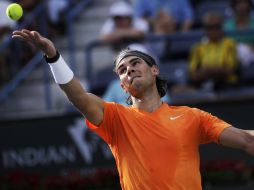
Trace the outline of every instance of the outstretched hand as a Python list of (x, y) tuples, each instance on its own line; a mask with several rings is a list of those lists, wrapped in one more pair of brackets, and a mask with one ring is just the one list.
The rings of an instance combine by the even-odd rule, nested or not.
[(54, 57), (56, 54), (56, 49), (53, 43), (53, 42), (46, 38), (40, 35), (39, 32), (35, 31), (31, 31), (26, 29), (23, 29), (19, 31), (14, 31), (12, 35), (12, 38), (16, 38), (24, 41), (28, 43), (42, 51), (46, 56), (50, 58), (50, 57)]

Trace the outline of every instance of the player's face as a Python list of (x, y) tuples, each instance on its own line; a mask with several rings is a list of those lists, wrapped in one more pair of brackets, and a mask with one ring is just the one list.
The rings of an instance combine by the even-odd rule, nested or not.
[(141, 96), (144, 91), (148, 89), (153, 85), (155, 84), (156, 86), (156, 76), (158, 75), (159, 71), (156, 65), (150, 66), (142, 59), (136, 56), (131, 56), (124, 58), (118, 65), (116, 71), (120, 79), (122, 88), (126, 91), (130, 93), (132, 96), (137, 97)]

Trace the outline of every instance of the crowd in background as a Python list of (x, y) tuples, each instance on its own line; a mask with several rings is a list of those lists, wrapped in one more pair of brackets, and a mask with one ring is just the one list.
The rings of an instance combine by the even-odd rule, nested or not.
[[(187, 0), (134, 0), (131, 5), (125, 1), (120, 1), (113, 4), (109, 11), (109, 18), (103, 26), (98, 38), (111, 44), (114, 49), (118, 51), (132, 43), (138, 43), (144, 46), (148, 52), (155, 57), (159, 64), (176, 64), (169, 51), (170, 41), (159, 41), (155, 43), (147, 45), (144, 37), (149, 34), (162, 35), (171, 35), (190, 32), (201, 29), (204, 33), (202, 38), (191, 46), (188, 52), (182, 53), (179, 57), (186, 60), (188, 72), (188, 79), (185, 89), (206, 89), (214, 91), (237, 87), (243, 84), (241, 78), (243, 68), (248, 69), (249, 65), (254, 64), (254, 50), (253, 41), (254, 35), (235, 35), (231, 36), (226, 34), (235, 31), (239, 31), (247, 29), (254, 29), (253, 4), (251, 0), (195, 1)], [(173, 92), (177, 84), (176, 84), (169, 86)], [(250, 81), (244, 81), (244, 83), (254, 83), (250, 77)]]
[[(113, 3), (109, 10), (108, 17), (98, 33), (99, 39), (111, 45), (112, 49), (116, 52), (132, 44), (137, 44), (142, 45), (144, 49), (156, 59), (159, 65), (169, 63), (178, 63), (174, 59), (176, 55), (171, 55), (169, 49), (174, 48), (169, 40), (160, 41), (150, 44), (146, 44), (146, 35), (150, 34), (159, 35), (169, 35), (182, 34), (198, 30), (204, 31), (203, 37), (189, 48), (187, 52), (182, 52), (177, 56), (186, 61), (188, 72), (187, 88), (220, 90), (221, 89), (235, 87), (241, 85), (242, 72), (243, 68), (247, 68), (254, 63), (254, 35), (240, 35), (228, 36), (227, 33), (234, 31), (238, 31), (248, 29), (254, 29), (253, 4), (252, 0), (207, 0), (203, 1), (199, 0), (135, 0), (133, 1), (117, 1)], [(45, 1), (21, 0), (17, 1), (3, 0), (0, 3), (0, 7), (5, 7), (12, 2), (18, 2), (24, 8), (24, 16), (17, 22), (12, 21), (4, 15), (1, 16), (0, 23), (0, 36), (1, 42), (21, 23), (30, 18), (32, 10), (41, 3), (46, 3), (47, 10), (46, 15), (47, 25), (49, 29), (49, 38), (65, 34), (65, 28), (64, 17), (69, 9), (81, 0), (49, 0)], [(24, 64), (29, 61), (36, 51), (32, 47), (28, 46), (23, 43), (14, 42), (10, 46), (0, 53), (0, 86), (10, 80)], [(38, 23), (36, 19), (26, 27), (35, 31), (39, 28)], [(18, 46), (22, 48), (22, 55), (14, 51)], [(170, 87), (173, 90), (177, 84), (171, 84)], [(252, 84), (253, 78), (248, 81), (243, 81)], [(12, 56), (14, 52), (16, 56)]]

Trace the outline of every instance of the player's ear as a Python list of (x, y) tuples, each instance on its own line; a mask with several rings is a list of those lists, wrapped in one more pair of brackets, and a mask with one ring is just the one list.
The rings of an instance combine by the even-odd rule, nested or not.
[(158, 75), (159, 73), (159, 69), (157, 65), (153, 65), (151, 69), (153, 74)]

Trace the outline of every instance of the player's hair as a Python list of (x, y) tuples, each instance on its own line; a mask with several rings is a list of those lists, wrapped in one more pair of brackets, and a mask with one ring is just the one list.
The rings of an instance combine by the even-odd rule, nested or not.
[[(114, 62), (114, 72), (116, 72), (117, 65), (125, 58), (131, 56), (136, 56), (142, 59), (151, 67), (154, 65), (158, 66), (157, 65), (154, 59), (154, 58), (147, 54), (143, 52), (136, 50), (132, 50), (128, 48), (123, 50), (116, 56), (116, 58)], [(166, 80), (159, 76), (156, 76), (156, 85), (158, 92), (160, 96), (161, 97), (162, 97), (166, 94), (167, 90), (167, 80)], [(129, 105), (132, 105), (133, 103), (130, 95), (125, 102)]]

